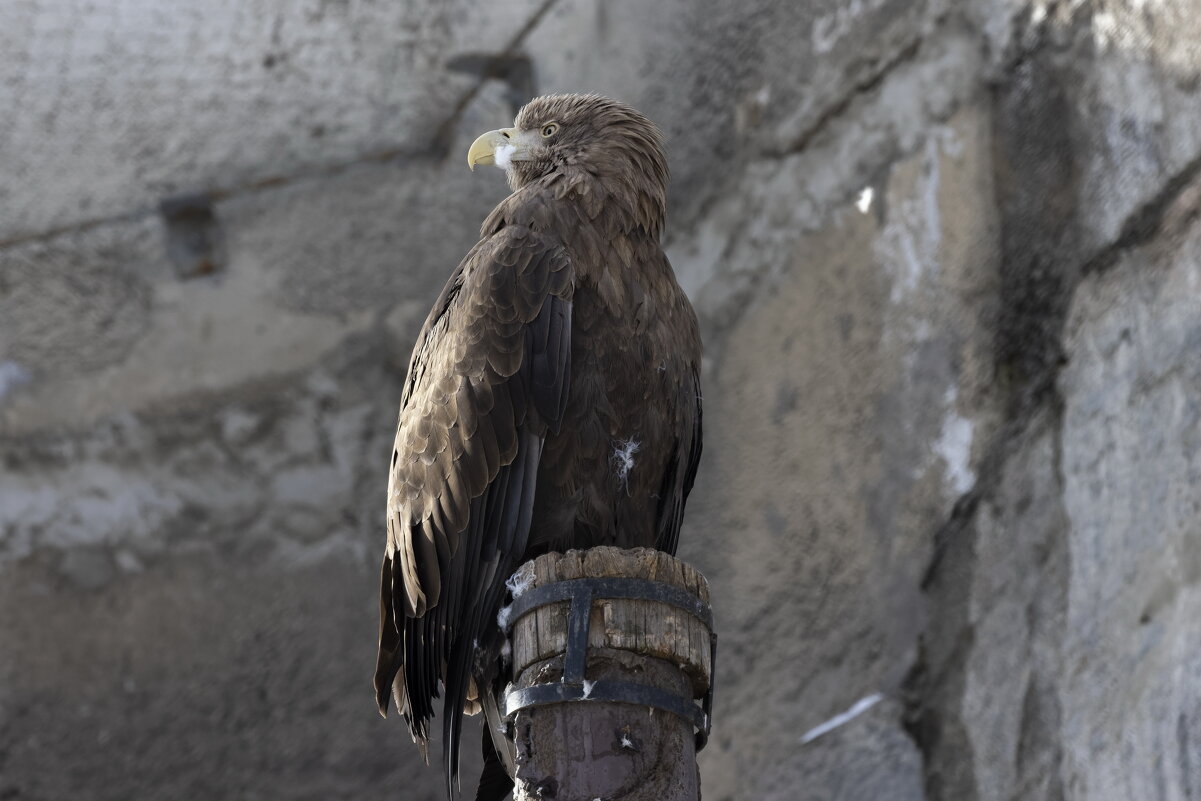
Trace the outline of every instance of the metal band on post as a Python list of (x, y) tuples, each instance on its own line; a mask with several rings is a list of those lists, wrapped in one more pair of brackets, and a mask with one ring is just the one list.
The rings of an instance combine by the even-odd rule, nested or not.
[(538, 608), (570, 600), (562, 680), (505, 692), (504, 715), (509, 722), (521, 709), (552, 704), (585, 701), (603, 701), (639, 705), (664, 710), (684, 719), (696, 729), (696, 750), (701, 750), (707, 742), (710, 729), (713, 697), (712, 677), (699, 708), (692, 699), (646, 685), (617, 681), (585, 682), (592, 601), (623, 599), (646, 600), (673, 606), (691, 615), (701, 622), (710, 633), (710, 666), (716, 662), (716, 636), (712, 631), (712, 614), (708, 606), (695, 596), (675, 586), (647, 579), (608, 577), (572, 579), (529, 590), (515, 599), (509, 610), (505, 627), (506, 637), (521, 617)]

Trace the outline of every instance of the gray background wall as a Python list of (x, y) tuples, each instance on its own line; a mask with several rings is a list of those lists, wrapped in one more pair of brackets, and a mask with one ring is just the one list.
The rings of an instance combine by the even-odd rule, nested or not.
[[(0, 4), (0, 390), (0, 799), (230, 799), (439, 798), (437, 770), (423, 768), (397, 720), (380, 721), (370, 699), (384, 471), (408, 349), (431, 301), (505, 187), (498, 173), (469, 174), (462, 155), (476, 133), (504, 124), (530, 93), (588, 89), (625, 99), (657, 120), (666, 134), (673, 176), (667, 249), (704, 322), (707, 450), (680, 551), (712, 580), (721, 637), (715, 737), (701, 759), (705, 798), (936, 801), (1201, 800), (1201, 6), (1187, 0), (820, 0), (797, 2), (694, 0), (396, 0), (10, 1)], [(803, 745), (802, 734), (876, 692), (884, 699), (849, 723)], [(163, 200), (207, 192), (214, 205), (168, 225)]]

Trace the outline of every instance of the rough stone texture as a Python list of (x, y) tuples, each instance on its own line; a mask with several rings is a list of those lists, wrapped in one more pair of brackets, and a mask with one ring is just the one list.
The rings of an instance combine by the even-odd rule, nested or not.
[[(1062, 433), (1063, 502), (1069, 523), (1067, 544), (1070, 554), (1062, 646), (1065, 670), (1058, 689), (1062, 717), (1063, 775), (1075, 794), (1095, 798), (1108, 791), (1159, 799), (1192, 799), (1201, 794), (1201, 631), (1196, 624), (1201, 602), (1201, 500), (1196, 491), (1201, 470), (1201, 410), (1196, 390), (1201, 384), (1201, 322), (1195, 301), (1201, 282), (1201, 226), (1197, 222), (1201, 184), (1194, 184), (1186, 193), (1188, 221), (1168, 220), (1158, 241), (1124, 256), (1109, 273), (1089, 277), (1078, 289), (1072, 305), (1067, 340), (1073, 359), (1059, 377), (1065, 404)], [(1169, 230), (1184, 221), (1183, 231)]]
[[(438, 798), (442, 788), (395, 721), (379, 721), (370, 694), (384, 470), (408, 349), (430, 302), (504, 188), (496, 173), (469, 174), (461, 155), (476, 132), (502, 124), (531, 92), (591, 89), (622, 97), (648, 112), (666, 131), (673, 173), (668, 250), (701, 315), (706, 339), (706, 453), (680, 552), (710, 577), (720, 639), (714, 736), (699, 761), (707, 799), (1201, 801), (1201, 466), (1201, 306), (1201, 14), (1186, 0), (941, 0), (695, 1), (596, 0), (208, 2), (167, 10), (158, 2), (31, 1), (0, 6), (0, 273), (0, 798)], [(180, 271), (160, 204), (183, 195), (206, 197), (212, 215), (212, 271)], [(828, 732), (821, 725), (877, 693), (881, 700)]]
[[(727, 536), (685, 543), (682, 554), (710, 566), (720, 634), (716, 720), (743, 719), (756, 726), (717, 728), (705, 788), (712, 798), (779, 797), (803, 775), (830, 773), (828, 762), (846, 757), (825, 747), (800, 747), (799, 734), (875, 691), (896, 694), (910, 668), (924, 612), (918, 583), (930, 557), (930, 531), (948, 515), (956, 497), (974, 484), (971, 456), (975, 418), (987, 404), (989, 331), (983, 319), (963, 315), (964, 300), (978, 299), (985, 309), (995, 269), (989, 246), (995, 237), (989, 206), (987, 126), (976, 112), (967, 111), (935, 130), (914, 156), (896, 163), (880, 191), (880, 214), (843, 204), (824, 231), (795, 239), (781, 278), (743, 313), (726, 338), (720, 364), (707, 378), (707, 418), (720, 421), (707, 435), (707, 456), (732, 467), (704, 472), (693, 515)], [(891, 719), (892, 736), (868, 736), (857, 750), (900, 765), (892, 779), (898, 798), (921, 798), (920, 759), (898, 725), (898, 705), (881, 705), (868, 714)]]

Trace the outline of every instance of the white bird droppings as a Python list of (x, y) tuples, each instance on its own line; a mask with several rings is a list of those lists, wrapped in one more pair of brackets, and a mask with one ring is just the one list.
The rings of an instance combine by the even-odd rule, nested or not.
[(582, 698), (587, 699), (589, 698), (595, 683), (594, 681), (583, 680), (583, 693)]
[(801, 744), (806, 744), (845, 724), (869, 709), (884, 698), (881, 693), (876, 693), (859, 700), (846, 711), (833, 717), (804, 733), (801, 738)]
[(970, 458), (973, 435), (973, 425), (970, 421), (952, 412), (944, 421), (940, 436), (934, 445), (934, 451), (945, 461), (948, 480), (955, 494), (962, 495), (968, 492), (975, 484), (975, 473), (970, 467)]
[(944, 399), (947, 409), (938, 440), (933, 443), (933, 452), (943, 459), (948, 482), (956, 495), (963, 495), (975, 485), (976, 476), (970, 465), (974, 430), (973, 422), (959, 415), (956, 410), (957, 388), (953, 385), (945, 392)]
[(874, 196), (874, 190), (871, 186), (863, 188), (859, 193), (855, 204), (859, 211), (865, 214), (870, 211)]

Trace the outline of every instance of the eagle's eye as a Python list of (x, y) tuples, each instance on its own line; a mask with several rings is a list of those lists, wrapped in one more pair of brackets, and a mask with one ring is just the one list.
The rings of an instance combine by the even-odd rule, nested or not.
[(542, 127), (541, 133), (544, 138), (549, 137), (555, 134), (559, 128), (559, 124), (551, 122)]

